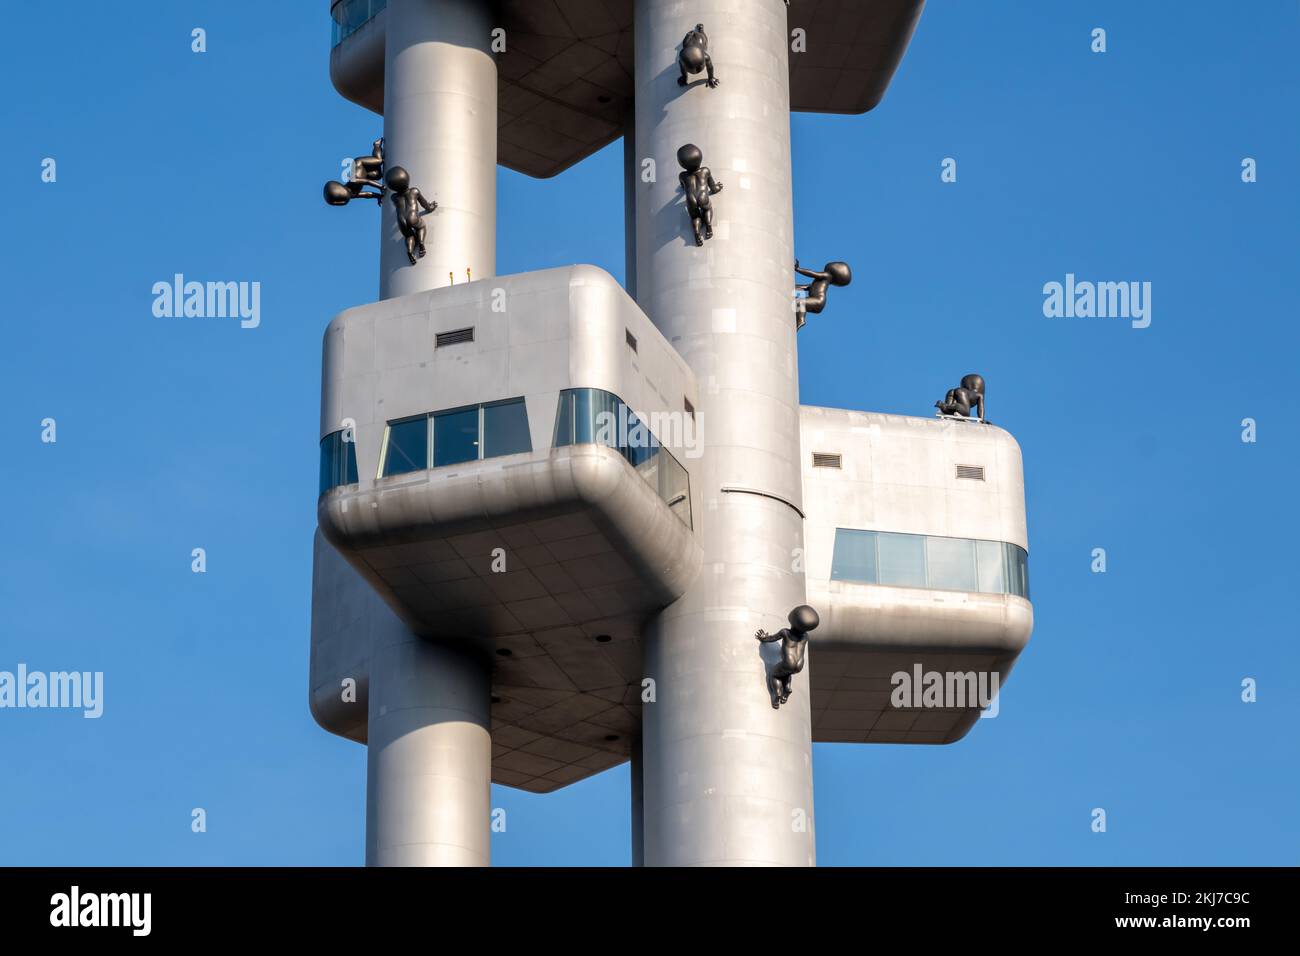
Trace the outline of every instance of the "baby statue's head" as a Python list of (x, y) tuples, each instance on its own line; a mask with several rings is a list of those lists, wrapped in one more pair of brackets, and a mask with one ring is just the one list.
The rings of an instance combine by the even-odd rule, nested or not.
[(791, 629), (800, 632), (808, 632), (814, 630), (819, 624), (819, 616), (815, 609), (807, 605), (800, 605), (791, 611), (788, 618)]

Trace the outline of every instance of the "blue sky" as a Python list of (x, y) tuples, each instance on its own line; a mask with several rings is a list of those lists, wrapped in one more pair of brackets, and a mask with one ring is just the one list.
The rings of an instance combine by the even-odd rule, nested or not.
[[(863, 117), (794, 117), (797, 250), (806, 265), (844, 258), (855, 279), (799, 337), (804, 403), (921, 415), (967, 370), (987, 377), (990, 416), (1021, 441), (1026, 470), (1035, 633), (1002, 697), (1001, 714), (952, 747), (815, 746), (818, 853), (821, 864), (1296, 864), (1300, 854), (1300, 693), (1292, 543), (1297, 537), (1296, 282), (1300, 144), (1300, 10), (1294, 2), (931, 3), (883, 105)], [(8, 10), (2, 115), (4, 318), (0, 413), (12, 484), (0, 533), (0, 668), (105, 671), (105, 714), (0, 709), (0, 864), (360, 864), (364, 854), (365, 750), (316, 728), (306, 705), (311, 539), (315, 518), (321, 331), (336, 311), (374, 298), (377, 274), (373, 213), (324, 206), (319, 185), (380, 132), (380, 119), (338, 97), (327, 80), (327, 3), (139, 2), (123, 7), (84, 0)], [(588, 261), (623, 276), (619, 143), (550, 181), (499, 171), (499, 273)], [(509, 825), (491, 847), (495, 864), (625, 864), (628, 859), (627, 765), (546, 797), (493, 787)], [(262, 282), (261, 324), (154, 318), (150, 286), (174, 275)], [(1043, 317), (1043, 284), (1065, 278), (1152, 282), (1152, 325), (1140, 330), (1119, 319)], [(209, 53), (190, 52), (192, 27), (207, 29)], [(191, 833), (190, 808), (206, 808), (208, 832)], [(207, 574), (190, 573), (193, 547), (207, 549)], [(1107, 809), (1107, 833), (1090, 832), (1091, 808)], [(1107, 53), (1090, 52), (1092, 28), (1107, 29)], [(1244, 677), (1258, 680), (1258, 702), (1240, 702)], [(957, 183), (939, 181), (944, 157), (957, 159)], [(1095, 547), (1107, 549), (1108, 573), (1090, 573)], [(42, 158), (57, 159), (57, 183), (41, 182)], [(1257, 160), (1258, 182), (1241, 182), (1242, 158)], [(40, 442), (45, 417), (57, 419), (57, 444)], [(1258, 421), (1258, 441), (1242, 443), (1244, 417)]]

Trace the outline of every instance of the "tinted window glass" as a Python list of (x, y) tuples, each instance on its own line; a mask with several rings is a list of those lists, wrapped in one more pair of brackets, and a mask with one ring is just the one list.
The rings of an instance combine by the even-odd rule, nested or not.
[(354, 484), (358, 482), (355, 449), (355, 443), (343, 440), (344, 432), (340, 431), (327, 436), (320, 442), (320, 494), (344, 484)]
[(561, 447), (575, 444), (574, 433), (574, 412), (575, 396), (572, 390), (561, 391), (559, 398), (553, 443), (553, 447)]
[(654, 459), (659, 449), (659, 444), (657, 440), (635, 414), (628, 410), (622, 412), (626, 420), (626, 435), (622, 437), (625, 442), (626, 453), (629, 460), (635, 467)]
[(594, 442), (592, 419), (593, 415), (592, 404), (593, 391), (589, 389), (579, 389), (572, 392), (573, 404), (573, 425), (572, 440), (574, 444), (582, 444)]
[(975, 542), (978, 570), (978, 590), (987, 593), (1007, 593), (1006, 562), (1006, 554), (1007, 546), (1000, 542), (982, 540)]
[(886, 585), (917, 587), (926, 588), (925, 555), (924, 538), (918, 535), (878, 533), (879, 583)]
[(434, 467), (444, 466), (479, 459), (479, 409), (475, 407), (436, 414), (434, 418)]
[(959, 590), (972, 592), (978, 590), (975, 559), (975, 541), (968, 539), (941, 537), (926, 537), (926, 555), (929, 587), (939, 589)]
[(691, 527), (691, 519), (689, 493), (689, 481), (687, 471), (667, 452), (660, 455), (659, 484), (660, 496), (684, 523)]
[(359, 481), (357, 465), (355, 440), (345, 440), (341, 437), (344, 433), (340, 433), (340, 443), (343, 453), (344, 462), (342, 475), (343, 483), (348, 484), (354, 484)]
[(832, 580), (843, 580), (877, 584), (877, 567), (876, 536), (875, 532), (838, 529), (835, 537), (831, 576)]
[(601, 444), (618, 450), (686, 525), (691, 526), (689, 491), (689, 477), (685, 469), (661, 445), (657, 438), (617, 396), (599, 389), (579, 388), (560, 392), (554, 436), (554, 447), (582, 444)]
[(335, 469), (334, 465), (335, 457), (334, 447), (337, 443), (337, 433), (326, 436), (320, 441), (319, 481), (319, 492), (322, 494), (334, 486), (333, 480)]
[(484, 458), (532, 451), (525, 405), (523, 399), (484, 406), (483, 416), (484, 444)]
[(620, 411), (623, 403), (613, 395), (600, 390), (585, 389), (579, 399), (577, 406), (580, 440), (619, 448), (628, 427), (626, 410)]
[(1027, 552), (1017, 545), (994, 541), (890, 533), (841, 528), (836, 530), (830, 579), (863, 583), (1016, 595), (1029, 599)]
[(388, 429), (387, 451), (382, 474), (386, 476), (428, 469), (428, 418), (423, 417), (390, 423)]
[(1027, 553), (1019, 546), (1008, 544), (1010, 573), (1010, 585), (1009, 592), (1028, 599), (1029, 593), (1027, 566)]

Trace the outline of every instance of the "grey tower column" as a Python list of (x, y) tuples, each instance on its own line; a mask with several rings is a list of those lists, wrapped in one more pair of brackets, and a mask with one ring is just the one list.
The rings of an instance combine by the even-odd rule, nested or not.
[[(491, 5), (481, 0), (388, 0), (385, 62), (384, 125), (386, 164), (406, 167), (415, 186), (439, 207), (425, 216), (427, 256), (410, 266), (390, 201), (385, 200), (381, 222), (380, 299), (436, 289), (467, 281), (467, 267), (475, 280), (495, 276), (497, 104), (497, 68), (491, 51)], [(455, 651), (408, 635), (408, 640), (374, 649), (370, 677), (367, 796), (367, 864), (382, 866), (464, 866), (489, 864), (491, 751), (490, 730), (490, 673), (488, 667)]]
[[(644, 850), (646, 865), (811, 865), (815, 863), (808, 671), (797, 677), (790, 703), (774, 711), (765, 686), (765, 665), (776, 651), (755, 641), (754, 629), (779, 630), (791, 608), (804, 602), (797, 369), (792, 291), (793, 248), (787, 26), (784, 0), (635, 0), (636, 148), (656, 162), (656, 183), (636, 183), (636, 300), (694, 369), (700, 385), (698, 421), (706, 454), (691, 465), (697, 532), (705, 560), (696, 585), (647, 628), (645, 674), (656, 681), (656, 702), (642, 705)], [(715, 237), (696, 249), (679, 187), (676, 149), (695, 142), (724, 190), (714, 197)], [(680, 88), (674, 59), (683, 34), (703, 21), (721, 86)], [(725, 491), (726, 486), (762, 492)]]
[(386, 164), (403, 166), (426, 197), (438, 201), (439, 209), (425, 216), (428, 255), (413, 266), (409, 264), (390, 201), (385, 200), (382, 221), (380, 299), (448, 286), (450, 272), (458, 284), (466, 281), (467, 267), (475, 280), (495, 276), (497, 119), (497, 67), (490, 49), (492, 27), (491, 5), (481, 0), (388, 0), (385, 62), (384, 124)]
[(366, 863), (372, 866), (485, 866), (489, 864), (491, 747), (489, 669), (484, 663), (408, 634), (405, 638), (373, 648), (368, 702), (367, 833)]

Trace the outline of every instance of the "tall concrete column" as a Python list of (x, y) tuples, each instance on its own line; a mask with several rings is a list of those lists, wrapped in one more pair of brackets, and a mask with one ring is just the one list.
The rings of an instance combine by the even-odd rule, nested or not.
[(495, 276), (497, 117), (497, 67), (491, 50), (491, 4), (480, 0), (388, 0), (385, 62), (384, 123), (387, 165), (402, 165), (426, 197), (439, 203), (439, 209), (425, 216), (427, 256), (410, 266), (391, 202), (386, 199), (382, 218), (380, 299), (448, 286), (452, 274), (456, 283), (466, 282), (467, 267), (475, 280)]
[[(387, 0), (384, 124), (386, 166), (402, 165), (427, 199), (438, 201), (437, 211), (425, 214), (427, 255), (411, 266), (391, 202), (385, 200), (381, 223), (380, 298), (385, 299), (468, 281), (495, 276), (497, 112), (497, 70), (491, 47), (491, 4), (480, 0)], [(370, 678), (367, 797), (367, 864), (372, 865), (462, 866), (488, 864), (491, 766), (489, 668), (455, 651), (408, 635), (406, 640), (373, 649)]]
[[(793, 244), (786, 5), (780, 0), (635, 0), (636, 149), (655, 161), (656, 183), (636, 183), (636, 298), (644, 310), (690, 364), (701, 386), (697, 417), (706, 453), (691, 469), (696, 533), (705, 555), (697, 584), (647, 628), (645, 673), (656, 681), (656, 702), (643, 704), (644, 853), (646, 865), (811, 865), (815, 863), (808, 670), (796, 679), (789, 703), (774, 711), (764, 681), (777, 647), (756, 642), (754, 629), (779, 630), (790, 610), (804, 601), (797, 366), (792, 291)], [(697, 144), (724, 191), (715, 196), (715, 237), (697, 249), (682, 199), (675, 153), (685, 143)], [(675, 57), (685, 32), (703, 21), (721, 86), (678, 86)]]
[(491, 751), (490, 730), (490, 672), (486, 663), (407, 634), (372, 649), (368, 710), (367, 823), (367, 866), (485, 866), (489, 864)]

